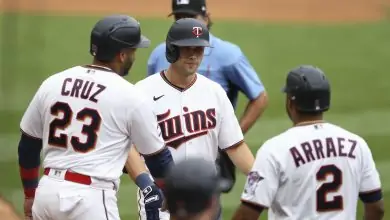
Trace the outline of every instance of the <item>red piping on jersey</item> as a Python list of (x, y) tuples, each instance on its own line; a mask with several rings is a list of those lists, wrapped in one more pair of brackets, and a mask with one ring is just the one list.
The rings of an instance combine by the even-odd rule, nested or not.
[(190, 88), (195, 83), (197, 79), (197, 75), (195, 73), (195, 76), (192, 82), (185, 88), (180, 87), (175, 85), (169, 81), (165, 74), (165, 71), (161, 71), (160, 74), (162, 78), (167, 84), (176, 89), (180, 91), (181, 92), (183, 92)]

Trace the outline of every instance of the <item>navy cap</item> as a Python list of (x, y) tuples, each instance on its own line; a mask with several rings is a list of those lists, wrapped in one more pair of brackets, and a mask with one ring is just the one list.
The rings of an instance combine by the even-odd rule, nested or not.
[(310, 65), (301, 65), (289, 71), (287, 75), (285, 85), (282, 89), (283, 92), (291, 96), (290, 99), (295, 101), (297, 109), (303, 112), (322, 112), (327, 111), (330, 107), (331, 91), (330, 84), (327, 78), (322, 70), (317, 67)]
[(206, 5), (206, 1), (204, 0), (172, 0), (172, 13), (168, 15), (170, 16), (174, 14), (187, 14), (196, 16), (197, 15), (205, 15), (207, 11)]
[(217, 171), (216, 164), (210, 161), (207, 161), (201, 158), (190, 158), (175, 164), (168, 173), (165, 179), (164, 193), (166, 197), (166, 201), (167, 207), (170, 213), (177, 216), (184, 217), (187, 215), (195, 214), (203, 211), (208, 208), (213, 197), (220, 194), (223, 191), (228, 189), (230, 185), (228, 181), (221, 178)]

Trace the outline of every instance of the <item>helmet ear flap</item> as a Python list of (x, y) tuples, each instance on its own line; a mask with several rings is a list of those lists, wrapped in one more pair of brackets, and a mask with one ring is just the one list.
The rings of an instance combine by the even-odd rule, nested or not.
[(169, 43), (167, 43), (166, 46), (166, 58), (169, 63), (174, 63), (178, 60), (180, 55), (180, 51), (178, 47)]

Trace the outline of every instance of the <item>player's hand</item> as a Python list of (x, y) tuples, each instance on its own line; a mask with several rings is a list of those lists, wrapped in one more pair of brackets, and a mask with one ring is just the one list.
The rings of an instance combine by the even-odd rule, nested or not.
[(32, 217), (32, 208), (34, 200), (34, 198), (25, 198), (24, 203), (24, 219), (26, 220), (30, 220), (34, 219)]
[(146, 187), (147, 188), (142, 189), (142, 193), (144, 197), (145, 210), (146, 212), (147, 220), (158, 220), (160, 219), (159, 214), (159, 210), (162, 206), (164, 198), (161, 190), (154, 184), (151, 185)]

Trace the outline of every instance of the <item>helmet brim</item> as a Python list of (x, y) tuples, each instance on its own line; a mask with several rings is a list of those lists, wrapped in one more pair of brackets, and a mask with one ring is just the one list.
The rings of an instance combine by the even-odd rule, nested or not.
[(188, 39), (178, 40), (170, 43), (173, 45), (180, 47), (211, 47), (210, 43), (207, 40), (194, 38), (192, 39)]
[(142, 35), (141, 34), (141, 39), (139, 43), (133, 46), (132, 48), (148, 48), (150, 46), (151, 42), (148, 38)]

